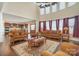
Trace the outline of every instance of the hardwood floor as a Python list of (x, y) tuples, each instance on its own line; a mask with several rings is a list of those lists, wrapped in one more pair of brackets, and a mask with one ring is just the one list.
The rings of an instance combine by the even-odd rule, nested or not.
[[(17, 55), (12, 49), (9, 44), (9, 40), (7, 39), (5, 39), (5, 42), (1, 43), (0, 44), (0, 56), (17, 56)], [(18, 42), (15, 44), (19, 44), (25, 41), (20, 41), (22, 42)]]
[(1, 49), (2, 43), (0, 41), (0, 56), (1, 54)]
[(10, 47), (7, 39), (4, 41), (6, 42), (0, 43), (0, 56), (16, 56), (16, 54)]
[(15, 52), (11, 49), (8, 45), (2, 44), (2, 46), (0, 46), (0, 56), (16, 56)]
[[(13, 51), (9, 45), (8, 41), (9, 43), (8, 39), (5, 39), (5, 42), (1, 43), (0, 44), (0, 56), (17, 56), (17, 54)], [(59, 42), (61, 41), (50, 39), (51, 40), (58, 42)], [(19, 44), (23, 43), (22, 42), (22, 41), (18, 43)]]

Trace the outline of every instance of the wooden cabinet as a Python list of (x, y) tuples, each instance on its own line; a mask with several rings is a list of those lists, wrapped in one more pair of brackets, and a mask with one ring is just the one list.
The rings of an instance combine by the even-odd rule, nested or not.
[(8, 34), (8, 33), (10, 29), (11, 25), (12, 24), (8, 23), (3, 24), (5, 25), (5, 35)]

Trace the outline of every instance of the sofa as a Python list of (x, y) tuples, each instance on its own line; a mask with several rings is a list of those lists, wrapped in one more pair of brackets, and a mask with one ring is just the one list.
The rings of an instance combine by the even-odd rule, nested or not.
[(44, 37), (52, 39), (52, 38), (55, 39), (60, 39), (61, 37), (61, 31), (55, 31), (45, 30), (47, 31), (42, 31), (40, 32), (41, 36), (45, 36)]
[(52, 53), (47, 50), (43, 51), (40, 53), (42, 57), (43, 56), (79, 56), (79, 46), (72, 43), (63, 42), (62, 44), (61, 42), (60, 48), (61, 49), (59, 49), (54, 53)]
[(79, 53), (79, 46), (72, 43), (63, 42), (60, 46), (60, 50), (61, 50), (70, 55), (78, 55)]
[(12, 30), (14, 31), (10, 31), (8, 34), (8, 37), (10, 41), (10, 43), (13, 43), (13, 45), (15, 41), (26, 40), (26, 39), (28, 35), (29, 34), (25, 31), (19, 30)]
[(52, 53), (48, 51), (43, 51), (39, 54), (41, 54), (41, 56), (68, 56), (68, 54), (64, 53), (66, 52), (60, 51), (55, 52), (57, 53)]
[(54, 55), (50, 52), (46, 50), (44, 51), (43, 51), (39, 54), (42, 56), (52, 56)]

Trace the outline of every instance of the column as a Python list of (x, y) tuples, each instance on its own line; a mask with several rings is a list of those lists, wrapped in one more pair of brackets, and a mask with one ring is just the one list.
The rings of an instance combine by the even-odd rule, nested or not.
[(29, 35), (28, 33), (28, 39), (31, 39), (30, 30), (30, 24), (28, 24), (28, 31)]
[(40, 31), (39, 30), (39, 22), (40, 21), (36, 20), (36, 32)]
[(2, 13), (0, 11), (0, 42), (4, 42), (4, 21), (3, 23)]

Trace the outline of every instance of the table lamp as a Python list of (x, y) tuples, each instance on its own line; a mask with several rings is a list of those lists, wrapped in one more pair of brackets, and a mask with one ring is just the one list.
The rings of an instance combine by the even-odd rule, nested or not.
[(67, 34), (68, 28), (69, 27), (64, 27), (64, 31), (66, 35)]

